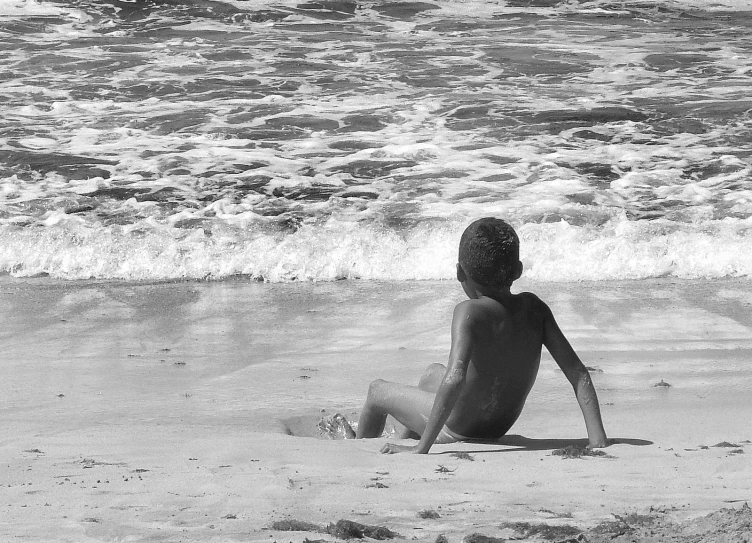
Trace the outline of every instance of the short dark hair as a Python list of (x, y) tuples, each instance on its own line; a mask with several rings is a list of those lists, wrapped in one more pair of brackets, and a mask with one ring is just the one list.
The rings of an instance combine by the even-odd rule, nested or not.
[(491, 217), (476, 220), (467, 227), (461, 237), (459, 248), (459, 264), (467, 275), (477, 283), (492, 287), (510, 287), (515, 279), (516, 266), (519, 261), (519, 239), (513, 228), (503, 220)]

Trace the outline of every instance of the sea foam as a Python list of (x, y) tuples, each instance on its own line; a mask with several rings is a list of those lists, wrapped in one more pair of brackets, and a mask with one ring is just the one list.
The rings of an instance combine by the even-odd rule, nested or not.
[[(71, 222), (59, 222), (43, 228), (0, 227), (0, 270), (17, 277), (45, 275), (66, 279), (97, 278), (131, 280), (221, 279), (240, 275), (269, 282), (302, 281), (328, 281), (341, 279), (402, 280), (450, 279), (454, 277), (457, 247), (464, 223), (424, 224), (398, 233), (386, 228), (331, 219), (323, 224), (301, 226), (296, 232), (276, 233), (225, 227), (212, 232), (169, 229), (155, 223), (130, 231), (121, 227), (93, 229)], [(527, 278), (546, 281), (615, 280), (661, 277), (696, 278), (752, 277), (752, 219), (723, 219), (694, 227), (680, 226), (663, 221), (636, 223), (617, 219), (599, 228), (572, 226), (565, 222), (520, 225), (521, 254)]]

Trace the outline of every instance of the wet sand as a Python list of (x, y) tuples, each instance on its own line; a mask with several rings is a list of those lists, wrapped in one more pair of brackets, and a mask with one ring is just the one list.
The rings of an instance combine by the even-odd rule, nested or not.
[(292, 518), (322, 526), (344, 519), (386, 527), (405, 537), (434, 542), (441, 533), (452, 543), (475, 533), (504, 538), (521, 535), (502, 523), (526, 522), (576, 526), (596, 541), (595, 527), (629, 513), (685, 523), (726, 507), (739, 508), (752, 497), (751, 418), (752, 292), (747, 281), (657, 281), (563, 284), (520, 284), (548, 301), (567, 336), (592, 371), (609, 436), (618, 440), (604, 455), (570, 459), (553, 452), (585, 441), (584, 425), (569, 385), (546, 353), (527, 407), (509, 437), (498, 443), (435, 446), (429, 456), (378, 455), (383, 439), (356, 441), (327, 440), (317, 436), (320, 418), (338, 412), (355, 421), (369, 381), (377, 377), (415, 383), (426, 364), (447, 359), (451, 310), (463, 294), (453, 282), (386, 283), (366, 282), (272, 285), (244, 282), (150, 284), (21, 280), (0, 277), (0, 368), (0, 539), (19, 541), (273, 541), (336, 540), (332, 533), (272, 531), (273, 523)]

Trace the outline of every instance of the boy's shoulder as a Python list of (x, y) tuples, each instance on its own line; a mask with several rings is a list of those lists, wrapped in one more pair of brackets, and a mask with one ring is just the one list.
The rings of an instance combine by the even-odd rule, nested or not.
[(548, 305), (535, 294), (531, 292), (522, 292), (516, 295), (523, 301), (523, 305), (527, 311), (539, 317), (544, 317), (551, 312)]
[(515, 312), (526, 312), (544, 315), (550, 311), (546, 303), (541, 300), (537, 295), (531, 292), (523, 292), (512, 295), (513, 307), (505, 307), (499, 302), (492, 298), (486, 297), (478, 299), (468, 299), (458, 303), (455, 307), (454, 313), (455, 317), (459, 316), (472, 317), (477, 316), (481, 317), (489, 311), (496, 311), (501, 310), (505, 312), (511, 310)]
[(532, 304), (542, 307), (548, 307), (546, 303), (542, 300), (534, 293), (525, 291), (517, 294), (516, 296), (521, 297), (519, 298), (525, 300)]

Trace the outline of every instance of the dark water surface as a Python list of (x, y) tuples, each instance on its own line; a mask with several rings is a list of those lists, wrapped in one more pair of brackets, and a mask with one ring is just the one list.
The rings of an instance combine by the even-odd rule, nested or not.
[(752, 119), (752, 12), (678, 7), (674, 3), (584, 2), (576, 4), (551, 1), (358, 3), (344, 1), (272, 4), (200, 1), (135, 2), (53, 1), (34, 3), (28, 0), (0, 10), (0, 271), (20, 276), (48, 274), (58, 277), (144, 279), (225, 277), (242, 274), (271, 281), (298, 279), (429, 279), (450, 277), (458, 235), (469, 219), (491, 214), (507, 217), (520, 231), (528, 277), (547, 280), (749, 276), (752, 271)]

